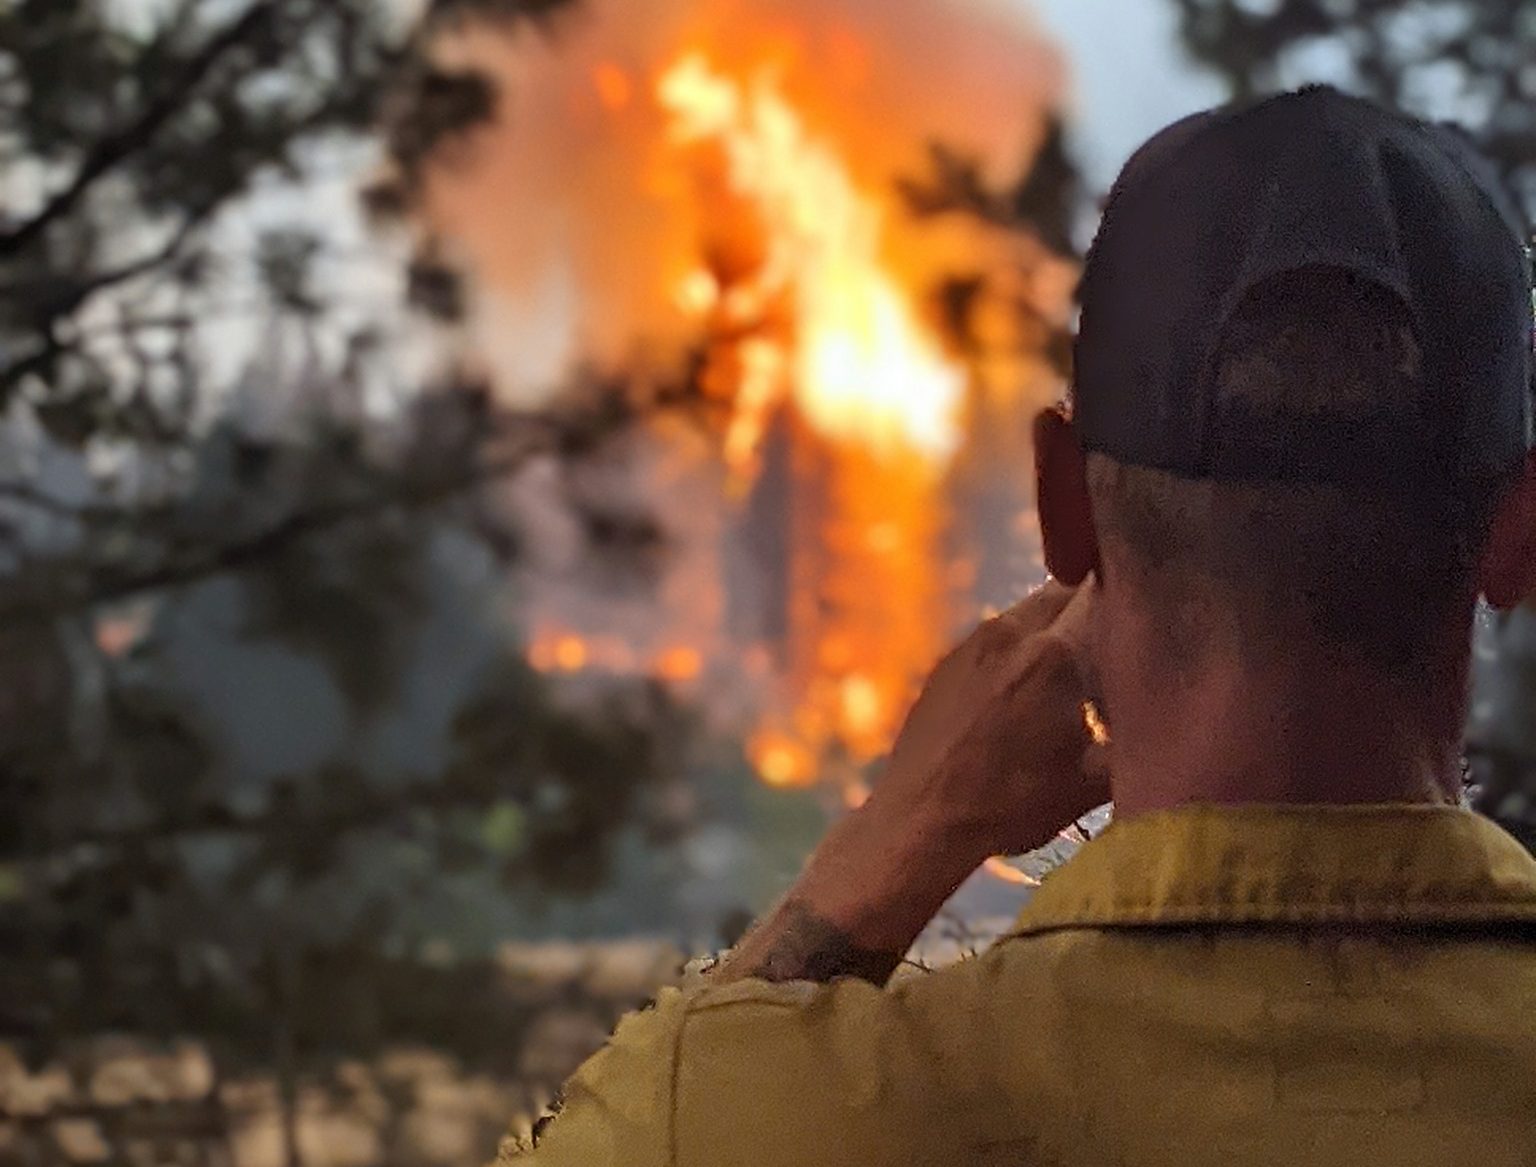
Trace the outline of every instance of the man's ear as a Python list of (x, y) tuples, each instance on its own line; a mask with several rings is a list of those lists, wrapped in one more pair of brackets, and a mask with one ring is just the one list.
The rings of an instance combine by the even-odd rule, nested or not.
[(1034, 434), (1037, 481), (1037, 501), (1045, 562), (1050, 574), (1068, 586), (1076, 586), (1099, 567), (1099, 550), (1087, 482), (1086, 460), (1072, 424), (1060, 409), (1047, 409), (1035, 417)]
[(1480, 587), (1489, 604), (1494, 608), (1508, 610), (1536, 597), (1536, 449), (1528, 457), (1521, 476), (1502, 502), (1495, 516), (1481, 566)]

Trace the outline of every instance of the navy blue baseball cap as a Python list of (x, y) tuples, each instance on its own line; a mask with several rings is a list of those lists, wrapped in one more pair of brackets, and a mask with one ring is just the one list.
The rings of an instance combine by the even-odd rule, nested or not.
[[(1190, 116), (1159, 133), (1135, 154), (1116, 181), (1084, 270), (1074, 377), (1074, 418), (1084, 450), (1191, 478), (1374, 485), (1411, 476), (1430, 491), (1456, 493), (1511, 473), (1532, 446), (1532, 264), (1517, 214), (1490, 166), (1461, 133), (1325, 87), (1313, 88)], [(1401, 301), (1422, 356), (1421, 377), (1365, 410), (1257, 407), (1214, 392), (1214, 365), (1228, 323), (1250, 292), (1272, 278), (1315, 266), (1342, 270), (1381, 286)]]

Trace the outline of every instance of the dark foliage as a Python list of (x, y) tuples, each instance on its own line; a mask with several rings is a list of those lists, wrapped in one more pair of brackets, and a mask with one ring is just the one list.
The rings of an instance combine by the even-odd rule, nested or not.
[[(1536, 215), (1536, 77), (1529, 65), (1536, 56), (1536, 14), (1525, 0), (1450, 0), (1405, 4), (1392, 0), (1284, 0), (1262, 4), (1215, 0), (1177, 0), (1183, 40), (1195, 59), (1218, 72), (1240, 98), (1318, 80), (1334, 80), (1427, 117), (1449, 118), (1466, 127), (1489, 156), (1497, 161), (1530, 214)], [(1344, 63), (1343, 75), (1319, 75), (1313, 62), (1320, 48), (1328, 61)]]
[[(644, 786), (687, 730), (663, 692), (636, 682), (581, 714), (562, 706), (499, 621), (485, 614), (486, 663), (450, 726), (438, 766), (375, 768), (348, 755), (275, 780), (244, 774), (170, 652), (179, 621), (229, 594), (229, 638), (320, 664), (345, 711), (342, 736), (360, 739), (400, 698), (435, 610), (476, 600), (455, 587), (444, 560), (507, 564), (525, 541), (491, 488), (537, 458), (577, 459), (633, 418), (604, 395), (539, 415), (508, 412), (454, 366), (450, 331), (466, 312), (466, 288), (413, 216), (428, 166), (500, 109), (489, 78), (444, 67), (434, 49), (438, 36), (477, 21), (522, 36), (559, 18), (561, 0), (433, 0), (414, 24), (373, 0), (261, 0), (104, 6), (91, 0), (0, 0), (0, 575), (0, 1032), (40, 1056), (78, 1036), (116, 1029), (198, 1037), (237, 1062), (275, 1065), (291, 1098), (293, 1076), (394, 1040), (426, 1040), (472, 1059), (493, 1060), (516, 1048), (518, 1020), (490, 1012), (486, 962), (425, 960), (417, 905), (445, 879), (468, 873), (523, 900), (589, 890), (604, 879), (608, 843), (635, 817)], [(663, 535), (645, 515), (595, 509), (585, 521), (596, 553), (625, 560), (655, 558)], [(302, 213), (339, 186), (326, 214)]]

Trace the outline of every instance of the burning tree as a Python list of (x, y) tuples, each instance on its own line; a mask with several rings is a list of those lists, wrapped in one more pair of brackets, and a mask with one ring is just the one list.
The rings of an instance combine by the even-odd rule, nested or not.
[(706, 231), (702, 249), (708, 264), (685, 277), (709, 342), (701, 377), (728, 405), (723, 456), (742, 490), (756, 478), (772, 419), (787, 405), (794, 407), (778, 432), (788, 438), (790, 547), (783, 642), (788, 699), (748, 747), (760, 772), (773, 785), (808, 783), (833, 753), (858, 766), (881, 754), (892, 740), (916, 679), (938, 657), (948, 630), (941, 562), (942, 475), (957, 446), (963, 372), (921, 328), (904, 293), (880, 262), (880, 210), (856, 190), (836, 153), (809, 136), (794, 111), (763, 77), (748, 87), (716, 72), (702, 56), (686, 56), (663, 75), (658, 94), (672, 118), (668, 135), (690, 156)]
[[(564, 338), (567, 359), (641, 378), (650, 363), (684, 365), (712, 431), (712, 449), (682, 454), (670, 435), (654, 434), (666, 475), (692, 482), (686, 505), (714, 516), (699, 534), (701, 570), (675, 584), (644, 617), (580, 602), (581, 584), (545, 596), (541, 658), (633, 669), (680, 652), (719, 694), (746, 675), (748, 750), (760, 777), (772, 787), (815, 785), (854, 803), (863, 795), (862, 769), (887, 748), (917, 685), (955, 631), (985, 607), (1015, 599), (1040, 576), (1030, 518), (1027, 423), (1031, 407), (1061, 395), (1062, 357), (1075, 265), (1068, 222), (1080, 208), (1054, 108), (1060, 65), (1019, 19), (842, 2), (774, 13), (747, 4), (668, 4), (640, 29), (621, 5), (593, 3), (589, 20), (552, 50), (492, 64), (543, 95), (551, 122), (513, 124), (497, 147), (435, 192), (441, 222), (481, 258), (481, 280), (544, 327), (538, 338), (518, 338), (506, 310), (495, 321), (507, 351), (527, 355), (550, 335)], [(919, 39), (968, 64), (928, 83), (912, 75)], [(556, 285), (573, 304), (569, 324), (538, 311)]]

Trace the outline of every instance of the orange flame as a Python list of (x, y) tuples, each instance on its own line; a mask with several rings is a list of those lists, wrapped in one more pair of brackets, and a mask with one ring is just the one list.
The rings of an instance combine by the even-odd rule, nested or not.
[(1095, 703), (1087, 700), (1083, 705), (1083, 716), (1085, 725), (1089, 731), (1092, 742), (1096, 745), (1103, 746), (1108, 744), (1110, 740), (1108, 727)]
[(1023, 886), (1034, 887), (1040, 886), (1040, 880), (1015, 867), (1002, 857), (991, 857), (984, 862), (984, 869), (991, 875), (1005, 882)]
[(831, 756), (843, 759), (842, 774), (888, 749), (916, 683), (939, 653), (945, 586), (939, 542), (943, 525), (941, 475), (957, 445), (964, 376), (920, 325), (909, 296), (881, 260), (883, 209), (858, 188), (834, 144), (814, 135), (765, 70), (746, 83), (717, 70), (702, 54), (687, 53), (662, 75), (656, 94), (669, 117), (668, 140), (692, 170), (703, 222), (705, 267), (688, 274), (673, 296), (717, 337), (704, 378), (707, 390), (729, 402), (732, 412), (722, 445), (739, 493), (750, 485), (770, 421), (789, 409), (795, 500), (792, 504), (787, 711), (749, 743), (749, 753), (764, 780), (775, 787), (811, 784)]
[(767, 730), (754, 734), (748, 744), (747, 753), (759, 775), (767, 785), (782, 788), (799, 788), (814, 785), (818, 777), (817, 760), (804, 744), (787, 735)]
[(662, 679), (676, 682), (689, 681), (698, 677), (703, 672), (703, 660), (699, 651), (691, 647), (679, 645), (664, 649), (656, 659), (653, 666), (653, 673)]
[(610, 62), (601, 62), (593, 71), (592, 81), (599, 98), (605, 108), (615, 112), (620, 111), (628, 107), (633, 99), (633, 86), (629, 76), (622, 68)]
[(539, 671), (572, 673), (581, 671), (588, 665), (591, 655), (588, 643), (582, 638), (573, 634), (566, 633), (537, 637), (528, 650), (528, 661)]
[(649, 656), (636, 650), (630, 643), (619, 637), (584, 637), (568, 631), (547, 631), (534, 637), (527, 650), (527, 661), (537, 670), (548, 673), (572, 674), (590, 670), (619, 675), (645, 675), (676, 684), (692, 682), (704, 672), (704, 657), (697, 647), (685, 644), (669, 645)]
[(691, 52), (666, 71), (658, 87), (659, 100), (672, 117), (669, 139), (679, 147), (712, 148), (722, 154), (727, 188), (748, 205), (765, 230), (760, 261), (721, 296), (715, 277), (707, 271), (691, 273), (676, 293), (678, 303), (702, 310), (722, 306), (741, 318), (774, 311), (774, 304), (787, 300), (793, 344), (787, 360), (767, 373), (771, 390), (744, 380), (736, 421), (747, 429), (734, 451), (761, 438), (765, 399), (792, 393), (801, 412), (817, 431), (831, 440), (860, 442), (880, 452), (915, 452), (933, 460), (945, 461), (956, 447), (963, 377), (918, 326), (906, 295), (879, 258), (884, 219), (878, 202), (859, 191), (833, 145), (812, 135), (766, 73), (748, 86), (715, 70), (703, 55)]

